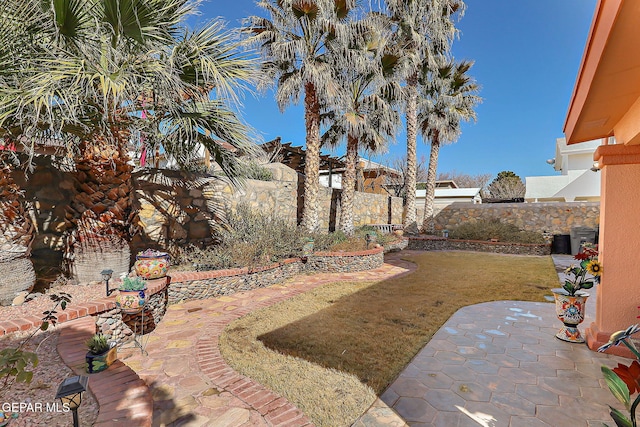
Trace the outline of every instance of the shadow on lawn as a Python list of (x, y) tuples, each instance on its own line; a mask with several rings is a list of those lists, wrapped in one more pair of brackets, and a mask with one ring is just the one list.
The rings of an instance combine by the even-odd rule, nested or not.
[[(498, 299), (541, 301), (548, 287), (543, 280), (527, 280), (526, 273), (532, 274), (546, 264), (531, 262), (532, 258), (503, 257), (494, 262), (496, 254), (453, 254), (445, 264), (437, 262), (440, 255), (424, 255), (414, 258), (419, 267), (416, 271), (402, 277), (396, 277), (369, 285), (342, 283), (327, 285), (314, 292), (330, 306), (258, 337), (267, 347), (276, 351), (304, 359), (319, 365), (353, 374), (380, 394), (436, 332), (460, 307)], [(344, 286), (358, 287), (356, 292), (342, 297)], [(549, 278), (554, 279), (555, 271), (550, 270)], [(478, 265), (484, 266), (479, 275)]]

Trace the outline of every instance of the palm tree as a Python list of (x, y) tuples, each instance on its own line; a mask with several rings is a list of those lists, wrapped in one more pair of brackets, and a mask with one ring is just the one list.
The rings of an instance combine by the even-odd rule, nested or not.
[(434, 220), (433, 222), (436, 173), (440, 145), (456, 142), (461, 133), (460, 121), (476, 120), (475, 106), (482, 101), (477, 94), (479, 88), (472, 77), (467, 74), (473, 65), (473, 61), (463, 61), (457, 62), (449, 61), (436, 69), (434, 72), (426, 71), (422, 76), (421, 94), (424, 101), (421, 106), (418, 121), (423, 138), (431, 142), (429, 165), (428, 165), (423, 227), (426, 232), (434, 233)]
[(345, 46), (332, 49), (330, 61), (336, 73), (335, 80), (340, 87), (339, 96), (332, 99), (323, 118), (330, 126), (322, 137), (323, 144), (336, 145), (346, 138), (347, 146), (342, 184), (340, 228), (347, 236), (354, 233), (353, 203), (356, 183), (356, 171), (359, 149), (364, 148), (371, 152), (379, 152), (385, 149), (388, 140), (394, 136), (400, 121), (399, 116), (392, 106), (392, 101), (397, 98), (397, 89), (393, 81), (389, 80), (390, 70), (386, 67), (384, 46), (388, 38), (379, 20), (368, 19), (352, 23), (349, 42)]
[(320, 114), (323, 101), (338, 96), (338, 90), (333, 78), (334, 74), (328, 58), (331, 43), (336, 42), (346, 37), (345, 23), (355, 4), (355, 0), (261, 0), (256, 4), (269, 13), (271, 19), (255, 16), (247, 18), (245, 31), (251, 35), (249, 42), (260, 47), (265, 61), (265, 72), (277, 81), (276, 100), (282, 111), (292, 102), (297, 103), (303, 93), (304, 99), (306, 138), (306, 150), (303, 213), (302, 225), (309, 231), (316, 231), (318, 227), (319, 157), (321, 144), (320, 139)]
[(447, 52), (457, 32), (452, 18), (457, 12), (460, 16), (464, 13), (465, 5), (462, 0), (426, 0), (422, 1), (408, 0), (385, 0), (391, 21), (395, 26), (394, 41), (394, 54), (397, 59), (396, 68), (405, 81), (406, 102), (405, 107), (407, 142), (407, 197), (405, 206), (404, 223), (405, 230), (410, 233), (417, 233), (418, 229), (416, 221), (415, 197), (417, 154), (417, 128), (418, 80), (420, 69), (425, 62), (430, 62), (433, 66), (436, 53)]
[(110, 244), (122, 249), (135, 229), (136, 217), (131, 204), (131, 167), (128, 153), (133, 134), (142, 134), (151, 153), (159, 146), (181, 164), (188, 162), (194, 149), (201, 145), (211, 152), (219, 165), (233, 179), (238, 167), (235, 153), (226, 149), (218, 140), (223, 140), (238, 150), (250, 153), (255, 149), (248, 127), (243, 124), (231, 107), (237, 91), (255, 80), (254, 59), (238, 52), (239, 42), (216, 21), (196, 30), (187, 30), (184, 21), (188, 15), (196, 12), (198, 3), (185, 0), (71, 0), (67, 2), (44, 2), (37, 0), (25, 0), (19, 5), (3, 5), (0, 11), (0, 31), (6, 31), (13, 43), (0, 54), (0, 63), (5, 65), (12, 54), (14, 65), (3, 71), (5, 78), (0, 81), (0, 137), (16, 140), (32, 156), (44, 133), (48, 134), (66, 154), (75, 160), (78, 182), (78, 195), (70, 205), (69, 221), (78, 228), (71, 236), (70, 246)]

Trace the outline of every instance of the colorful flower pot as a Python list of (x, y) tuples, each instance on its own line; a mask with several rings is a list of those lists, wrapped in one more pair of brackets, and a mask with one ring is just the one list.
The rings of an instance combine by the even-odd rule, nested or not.
[(136, 256), (136, 260), (134, 267), (137, 275), (147, 280), (165, 277), (170, 264), (170, 256), (166, 253), (149, 249), (143, 252), (139, 252)]
[(118, 290), (118, 294), (115, 300), (116, 305), (123, 313), (128, 314), (134, 314), (139, 312), (144, 308), (146, 298), (145, 289), (142, 290)]
[(584, 320), (585, 314), (585, 309), (586, 301), (590, 294), (580, 290), (577, 295), (573, 296), (568, 295), (556, 289), (553, 290), (555, 300), (556, 312), (558, 319), (563, 322), (564, 326), (559, 331), (556, 335), (557, 338), (564, 341), (575, 343), (584, 343), (585, 341), (577, 327)]
[(103, 353), (97, 355), (87, 351), (85, 358), (86, 364), (86, 369), (87, 373), (95, 373), (100, 372), (108, 368), (117, 358), (117, 348), (114, 344), (110, 349)]

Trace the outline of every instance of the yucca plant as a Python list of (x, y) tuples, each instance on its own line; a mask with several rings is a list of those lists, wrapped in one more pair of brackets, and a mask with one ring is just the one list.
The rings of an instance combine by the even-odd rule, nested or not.
[(101, 334), (94, 334), (90, 339), (86, 341), (87, 348), (91, 354), (98, 355), (104, 353), (110, 349), (110, 345), (105, 336)]

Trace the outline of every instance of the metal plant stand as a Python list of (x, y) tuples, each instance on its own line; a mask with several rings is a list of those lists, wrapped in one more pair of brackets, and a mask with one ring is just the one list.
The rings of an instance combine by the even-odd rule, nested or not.
[(128, 348), (134, 348), (136, 347), (140, 349), (142, 355), (148, 356), (148, 352), (145, 350), (149, 340), (149, 336), (145, 337), (144, 334), (144, 325), (145, 311), (143, 306), (140, 318), (141, 325), (140, 332), (138, 334), (137, 321), (134, 321), (133, 339), (131, 342), (131, 346), (126, 345), (122, 346), (123, 349)]

